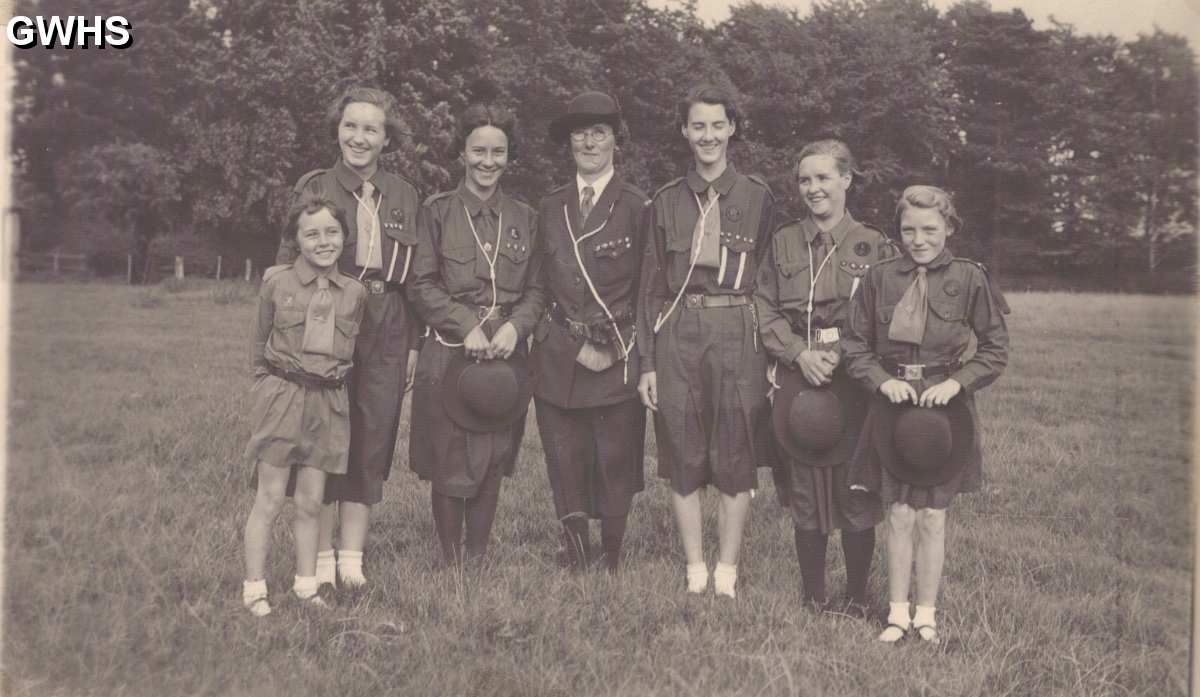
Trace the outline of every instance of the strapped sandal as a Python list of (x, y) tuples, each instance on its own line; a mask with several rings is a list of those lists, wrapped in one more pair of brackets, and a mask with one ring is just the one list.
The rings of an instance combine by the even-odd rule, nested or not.
[(940, 638), (935, 625), (921, 625), (919, 626), (914, 626), (913, 629), (917, 634), (921, 640), (935, 646), (940, 644)]
[[(877, 638), (877, 640), (884, 643), (895, 644), (900, 642), (908, 636), (910, 630), (909, 629), (893, 623), (888, 623)], [(894, 628), (900, 632), (899, 636), (894, 639), (885, 638), (885, 634), (887, 634), (889, 630)]]
[(253, 615), (259, 618), (264, 617), (270, 614), (272, 610), (266, 595), (255, 598), (251, 602), (244, 603), (244, 607)]

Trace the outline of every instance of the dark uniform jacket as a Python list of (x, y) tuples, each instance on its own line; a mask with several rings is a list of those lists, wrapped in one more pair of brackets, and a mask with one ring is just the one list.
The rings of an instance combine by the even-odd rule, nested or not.
[[(628, 381), (619, 343), (614, 339), (612, 323), (591, 292), (580, 268), (580, 258), (597, 291), (616, 320), (626, 346), (633, 339), (641, 257), (648, 202), (644, 193), (614, 173), (586, 220), (579, 220), (579, 197), (575, 179), (545, 196), (540, 203), (538, 219), (543, 256), (542, 269), (548, 307), (535, 332), (535, 346), (531, 357), (534, 395), (562, 408), (595, 407), (637, 398), (638, 363), (636, 346), (631, 350)], [(595, 372), (577, 363), (575, 359), (586, 339), (619, 359), (605, 371)]]
[(999, 290), (992, 286), (984, 268), (979, 263), (953, 257), (946, 249), (927, 266), (928, 310), (924, 337), (920, 346), (889, 340), (888, 331), (894, 310), (915, 276), (916, 263), (908, 256), (898, 257), (876, 266), (870, 270), (853, 306), (843, 346), (849, 374), (875, 394), (886, 380), (896, 377), (884, 368), (880, 359), (903, 364), (925, 364), (929, 367), (955, 365), (966, 353), (972, 332), (979, 338), (974, 355), (949, 374), (969, 394), (989, 385), (999, 377), (1007, 363), (1008, 334), (1003, 314), (1009, 310)]
[(696, 196), (703, 198), (710, 184), (718, 191), (721, 214), (721, 246), (728, 248), (728, 261), (723, 276), (718, 269), (696, 266), (687, 282), (686, 293), (745, 295), (753, 292), (758, 267), (765, 254), (774, 224), (774, 198), (765, 182), (756, 176), (740, 175), (730, 163), (720, 177), (711, 183), (706, 181), (692, 168), (686, 176), (673, 181), (658, 190), (653, 199), (640, 282), (642, 296), (638, 316), (638, 348), (642, 373), (655, 371), (655, 345), (654, 326), (656, 318), (667, 309), (688, 276), (693, 231), (700, 212)]
[(499, 246), (495, 267), (495, 301), (517, 331), (519, 340), (528, 338), (545, 308), (540, 276), (540, 256), (537, 252), (536, 216), (532, 208), (497, 190), (485, 203), (461, 183), (456, 189), (431, 196), (425, 203), (420, 218), (419, 242), (408, 289), (409, 296), (428, 325), (446, 341), (458, 343), (480, 322), (480, 318), (494, 300), (488, 262), (476, 241), (468, 216), (489, 256)]
[[(811, 216), (791, 221), (775, 231), (757, 282), (756, 299), (763, 343), (769, 355), (790, 366), (807, 347), (810, 282), (815, 277), (812, 295), (812, 342), (817, 345), (819, 329), (837, 328), (841, 334), (845, 332), (852, 293), (857, 293), (868, 270), (878, 262), (896, 256), (894, 245), (879, 231), (855, 221), (847, 212), (839, 223), (829, 231), (836, 249), (822, 268), (822, 263), (831, 249), (817, 241), (819, 229)], [(839, 344), (832, 344), (821, 349), (838, 350)]]

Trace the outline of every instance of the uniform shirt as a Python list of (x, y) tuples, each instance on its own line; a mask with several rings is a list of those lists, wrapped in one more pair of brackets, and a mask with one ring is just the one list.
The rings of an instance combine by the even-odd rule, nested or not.
[(974, 262), (953, 257), (946, 249), (927, 265), (928, 309), (924, 338), (920, 346), (889, 340), (888, 331), (894, 309), (915, 277), (917, 264), (908, 256), (898, 257), (875, 266), (869, 271), (853, 305), (842, 347), (848, 362), (848, 373), (875, 394), (886, 380), (896, 377), (882, 367), (880, 358), (904, 364), (952, 365), (965, 354), (972, 332), (979, 340), (974, 355), (948, 376), (961, 384), (964, 390), (973, 392), (987, 386), (999, 377), (1007, 364), (1008, 334), (1003, 315), (1009, 310), (1000, 292), (993, 288), (985, 270)]
[[(896, 256), (895, 248), (881, 232), (857, 222), (846, 212), (841, 220), (829, 231), (835, 250), (819, 241), (819, 227), (810, 216), (787, 223), (775, 231), (757, 280), (756, 300), (763, 343), (769, 354), (786, 364), (792, 364), (808, 346), (808, 303), (810, 295), (810, 282), (815, 279), (812, 292), (812, 339), (815, 346), (819, 329), (835, 328), (844, 333), (848, 317), (850, 296), (856, 292), (868, 270), (879, 261)], [(833, 255), (824, 261), (832, 249)], [(822, 348), (837, 349), (837, 345)]]
[[(488, 255), (495, 254), (495, 298), (497, 305), (509, 309), (509, 319), (521, 340), (529, 336), (545, 308), (540, 276), (541, 255), (536, 254), (536, 216), (532, 208), (508, 196), (498, 189), (487, 201), (482, 201), (461, 182), (457, 189), (432, 196), (424, 203), (419, 220), (418, 242), (407, 294), (425, 321), (447, 341), (461, 342), (470, 331), (480, 323), (480, 308), (488, 308), (494, 300), (489, 265), (472, 232), (471, 222)], [(503, 226), (497, 238), (497, 223)]]
[[(604, 187), (587, 219), (581, 221), (576, 187), (567, 184), (549, 193), (540, 201), (538, 219), (542, 259), (542, 275), (548, 303), (555, 303), (557, 312), (574, 321), (609, 332), (612, 324), (591, 292), (580, 268), (572, 238), (581, 239), (577, 250), (589, 277), (616, 320), (626, 344), (632, 341), (645, 225), (648, 214), (646, 194), (617, 176)], [(636, 397), (637, 369), (636, 348), (631, 360), (629, 383), (624, 381), (625, 363), (619, 359), (607, 370), (597, 373), (574, 362), (585, 339), (570, 334), (568, 330), (545, 316), (537, 328), (533, 358), (534, 394), (562, 408), (593, 407)], [(620, 357), (620, 348), (613, 343), (614, 354)]]
[[(365, 271), (356, 264), (356, 252), (359, 241), (357, 219), (359, 204), (354, 194), (361, 196), (363, 179), (340, 159), (333, 167), (308, 173), (299, 180), (293, 189), (293, 202), (304, 194), (319, 195), (333, 200), (345, 213), (348, 226), (342, 254), (338, 263), (342, 273), (366, 280), (381, 280), (399, 283), (403, 281), (406, 261), (411, 264), (408, 250), (415, 247), (417, 236), (416, 223), (421, 201), (416, 190), (407, 180), (379, 168), (369, 179), (375, 190), (371, 201), (367, 202), (372, 209), (378, 203), (378, 211), (383, 269)], [(293, 239), (281, 242), (276, 258), (276, 264), (290, 263), (299, 255)]]
[(598, 201), (602, 196), (609, 183), (614, 178), (615, 168), (609, 167), (607, 171), (590, 184), (585, 181), (578, 173), (576, 176), (577, 200), (577, 211), (582, 203), (584, 188), (590, 186), (593, 190), (593, 207), (596, 207)]
[[(669, 306), (688, 276), (694, 227), (700, 215), (696, 196), (707, 203), (706, 192), (711, 185), (719, 195), (721, 237), (720, 244), (728, 250), (728, 263), (723, 276), (720, 269), (696, 266), (687, 282), (686, 293), (746, 295), (753, 292), (757, 269), (765, 254), (774, 224), (774, 198), (765, 182), (758, 177), (740, 175), (731, 163), (717, 180), (708, 183), (692, 168), (686, 176), (661, 187), (653, 199), (641, 275), (642, 298), (638, 310), (638, 344), (642, 373), (655, 371), (654, 354), (655, 339), (653, 331), (656, 318)], [(745, 264), (738, 279), (739, 253), (745, 253)]]
[(256, 378), (269, 373), (268, 365), (291, 372), (304, 372), (326, 378), (342, 379), (353, 365), (354, 344), (365, 307), (366, 289), (361, 283), (335, 269), (329, 276), (329, 289), (333, 297), (335, 311), (334, 356), (302, 352), (308, 306), (317, 290), (317, 272), (304, 257), (300, 257), (292, 264), (267, 268), (259, 293), (258, 312), (255, 318), (251, 351), (251, 362)]

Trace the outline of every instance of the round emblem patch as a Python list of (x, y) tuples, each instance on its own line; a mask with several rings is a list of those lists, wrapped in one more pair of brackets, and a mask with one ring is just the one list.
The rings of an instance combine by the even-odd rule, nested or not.
[(397, 221), (404, 221), (404, 213), (403, 209), (398, 208), (394, 208), (391, 212), (392, 218)]
[(958, 295), (961, 291), (961, 284), (955, 279), (948, 279), (943, 284), (943, 289), (946, 294), (953, 297)]
[(864, 241), (859, 241), (854, 247), (854, 251), (858, 256), (863, 257), (868, 256), (871, 250), (870, 244)]
[(731, 205), (724, 208), (724, 213), (726, 218), (731, 221), (739, 221), (742, 215), (740, 208), (734, 205)]

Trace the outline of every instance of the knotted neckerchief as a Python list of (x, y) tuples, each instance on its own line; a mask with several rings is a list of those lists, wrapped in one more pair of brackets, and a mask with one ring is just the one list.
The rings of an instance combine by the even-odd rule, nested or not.
[(895, 308), (888, 334), (890, 340), (921, 345), (924, 336), (928, 309), (928, 295), (927, 270), (925, 266), (916, 266), (917, 275), (904, 294)]
[(302, 352), (329, 355), (333, 355), (334, 335), (336, 313), (332, 294), (329, 288), (330, 284), (329, 278), (325, 276), (317, 276), (317, 290), (313, 295), (308, 305), (305, 322), (305, 329), (302, 346)]
[(696, 196), (697, 204), (700, 208), (700, 214), (694, 228), (692, 242), (692, 252), (695, 266), (715, 268), (720, 268), (720, 208), (718, 194), (714, 188), (710, 186), (707, 191), (708, 206), (701, 204), (699, 196)]
[(380, 237), (380, 225), (378, 215), (378, 210), (382, 199), (375, 201), (374, 196), (375, 188), (370, 181), (364, 181), (361, 188), (362, 196), (356, 195), (358, 205), (356, 213), (356, 222), (357, 234), (355, 264), (363, 268), (382, 269), (382, 241)]

